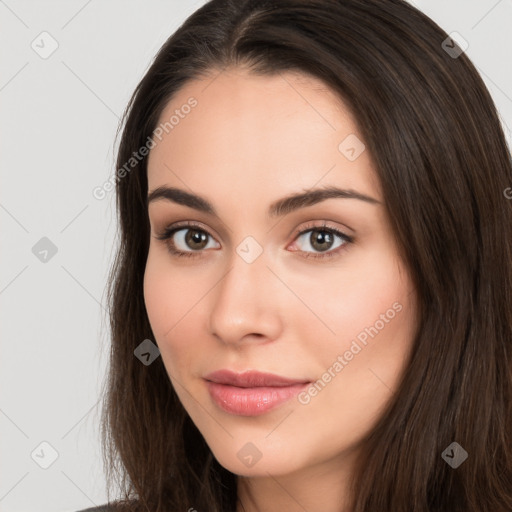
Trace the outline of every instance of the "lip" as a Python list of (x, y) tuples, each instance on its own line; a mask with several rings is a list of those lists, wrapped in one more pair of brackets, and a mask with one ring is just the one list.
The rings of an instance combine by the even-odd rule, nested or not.
[(254, 371), (247, 371), (243, 373), (237, 373), (230, 370), (221, 370), (208, 374), (205, 378), (209, 393), (214, 402), (224, 411), (232, 414), (244, 416), (256, 416), (267, 412), (283, 404), (308, 386), (311, 382), (304, 379), (291, 379), (273, 374)]

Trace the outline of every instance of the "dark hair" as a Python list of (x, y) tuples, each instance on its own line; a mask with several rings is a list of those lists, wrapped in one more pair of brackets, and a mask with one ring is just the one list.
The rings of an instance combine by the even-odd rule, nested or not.
[[(308, 74), (325, 82), (351, 110), (376, 168), (391, 226), (419, 297), (417, 335), (399, 387), (373, 430), (366, 436), (353, 478), (353, 512), (495, 512), (512, 510), (512, 203), (503, 191), (512, 185), (512, 161), (496, 108), (481, 78), (465, 53), (458, 56), (446, 51), (446, 32), (418, 10), (402, 0), (212, 0), (193, 13), (163, 45), (134, 93), (125, 112), (117, 162), (119, 171), (152, 134), (164, 107), (188, 81), (231, 66), (242, 66), (259, 75), (274, 75), (288, 70)], [(147, 158), (116, 176), (117, 205), (120, 225), (120, 242), (109, 280), (111, 363), (104, 406), (103, 437), (109, 482), (118, 482), (129, 510), (165, 511), (195, 509), (222, 512), (236, 511), (236, 476), (220, 465), (178, 399), (160, 357), (148, 367), (134, 357), (134, 350), (145, 338), (154, 339), (144, 304), (143, 282), (150, 232), (147, 205)], [(440, 455), (455, 440), (468, 452), (468, 460), (454, 470)]]

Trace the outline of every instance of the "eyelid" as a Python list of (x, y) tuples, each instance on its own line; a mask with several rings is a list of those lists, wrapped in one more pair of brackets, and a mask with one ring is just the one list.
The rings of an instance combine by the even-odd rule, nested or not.
[(217, 237), (212, 234), (211, 229), (206, 227), (199, 222), (195, 221), (178, 221), (176, 222), (164, 227), (156, 237), (158, 239), (164, 239), (169, 233), (173, 232), (173, 233), (181, 229), (190, 228), (196, 228), (199, 230), (203, 231), (216, 240)]
[[(349, 241), (353, 242), (354, 237), (343, 231), (342, 228), (329, 224), (329, 221), (322, 220), (324, 221), (310, 221), (300, 227), (296, 229), (292, 232), (293, 240), (294, 242), (298, 236), (303, 234), (308, 231), (325, 229), (328, 231), (333, 231), (344, 237)], [(321, 222), (321, 224), (315, 224), (315, 222)]]

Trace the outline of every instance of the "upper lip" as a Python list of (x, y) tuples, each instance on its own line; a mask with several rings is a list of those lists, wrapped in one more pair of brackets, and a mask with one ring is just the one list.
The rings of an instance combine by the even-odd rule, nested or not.
[(225, 369), (222, 370), (214, 371), (206, 376), (205, 379), (212, 382), (239, 387), (249, 388), (250, 387), (283, 387), (298, 384), (304, 384), (310, 382), (305, 379), (290, 379), (274, 374), (255, 371), (247, 371), (242, 373), (238, 373)]

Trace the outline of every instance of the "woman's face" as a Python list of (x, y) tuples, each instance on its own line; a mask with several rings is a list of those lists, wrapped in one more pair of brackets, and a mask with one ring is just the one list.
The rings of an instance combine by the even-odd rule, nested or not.
[[(148, 161), (148, 194), (163, 186), (183, 192), (160, 194), (149, 203), (151, 239), (144, 281), (144, 296), (150, 323), (168, 375), (181, 402), (220, 463), (235, 474), (250, 476), (281, 475), (321, 464), (342, 465), (376, 421), (396, 389), (415, 335), (415, 291), (395, 245), (372, 161), (354, 121), (337, 97), (318, 80), (292, 73), (269, 77), (254, 76), (238, 68), (186, 84), (167, 106), (159, 122), (168, 124), (157, 131)], [(252, 371), (276, 374), (295, 383), (250, 380), (238, 386), (208, 383), (208, 375), (219, 370), (230, 370), (237, 374)], [(322, 191), (336, 188), (351, 192), (325, 196)], [(166, 240), (156, 238), (179, 225), (179, 229)]]

